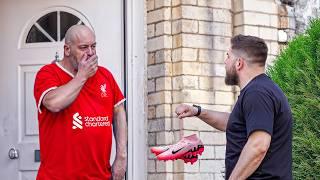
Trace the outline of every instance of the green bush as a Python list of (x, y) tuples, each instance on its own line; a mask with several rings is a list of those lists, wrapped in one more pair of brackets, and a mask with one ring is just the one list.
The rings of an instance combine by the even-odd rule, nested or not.
[(316, 19), (311, 21), (310, 25), (304, 34), (296, 36), (280, 54), (275, 61), (274, 65), (268, 68), (268, 74), (281, 88), (287, 96), (292, 109), (294, 122), (293, 125), (293, 171), (294, 179), (320, 179), (320, 20)]

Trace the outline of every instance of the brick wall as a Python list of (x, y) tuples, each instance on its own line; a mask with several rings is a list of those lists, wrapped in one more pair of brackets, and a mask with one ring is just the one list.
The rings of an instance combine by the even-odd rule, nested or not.
[(268, 62), (270, 65), (279, 51), (278, 35), (279, 21), (279, 7), (274, 0), (147, 0), (148, 60), (148, 147), (171, 144), (177, 142), (181, 137), (195, 133), (200, 137), (205, 145), (205, 151), (198, 161), (194, 165), (184, 164), (182, 160), (164, 162), (155, 160), (154, 154), (148, 153), (148, 179), (153, 180), (164, 179), (171, 180), (190, 179), (194, 180), (199, 179), (223, 179), (224, 163), (226, 137), (224, 133), (209, 126), (196, 118), (187, 118), (182, 122), (177, 119), (174, 112), (177, 105), (181, 103), (199, 104), (205, 108), (214, 110), (230, 112), (239, 92), (239, 88), (225, 85), (224, 80), (225, 73), (224, 62), (226, 52), (230, 44), (230, 38), (238, 33), (258, 36), (265, 39), (269, 48)]

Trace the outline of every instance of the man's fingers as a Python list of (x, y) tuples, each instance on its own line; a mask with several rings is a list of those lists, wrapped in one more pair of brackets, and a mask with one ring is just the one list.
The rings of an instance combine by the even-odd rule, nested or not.
[(98, 56), (96, 55), (91, 55), (93, 56), (89, 57), (87, 61), (88, 63), (93, 61), (97, 61), (98, 60)]
[(195, 116), (192, 114), (192, 111), (186, 111), (180, 114), (178, 114), (178, 118), (181, 119), (187, 117)]
[(84, 53), (80, 61), (83, 62), (85, 62), (87, 59), (87, 55), (88, 54)]

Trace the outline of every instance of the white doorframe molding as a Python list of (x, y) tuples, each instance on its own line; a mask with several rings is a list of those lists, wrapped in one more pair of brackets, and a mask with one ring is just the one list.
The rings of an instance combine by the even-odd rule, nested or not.
[(127, 180), (143, 180), (147, 179), (147, 105), (147, 80), (146, 41), (146, 16), (145, 0), (142, 1), (128, 0), (125, 3), (125, 30), (126, 40), (125, 44), (126, 50), (126, 68), (127, 72), (126, 77), (127, 97), (128, 127), (128, 165)]

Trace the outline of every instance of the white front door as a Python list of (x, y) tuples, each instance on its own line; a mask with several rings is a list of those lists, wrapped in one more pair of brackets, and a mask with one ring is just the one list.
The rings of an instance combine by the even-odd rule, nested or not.
[(1, 0), (0, 11), (0, 22), (1, 26), (0, 33), (0, 82), (1, 86), (0, 91), (0, 180), (34, 180), (39, 166), (39, 157), (38, 130), (37, 113), (35, 103), (33, 96), (33, 88), (35, 75), (40, 67), (51, 62), (52, 60), (62, 58), (63, 52), (63, 40), (64, 34), (67, 28), (74, 24), (81, 23), (85, 24), (92, 28), (96, 33), (97, 45), (97, 53), (99, 57), (99, 64), (106, 67), (112, 72), (120, 86), (124, 89), (124, 69), (123, 2), (118, 0), (116, 1), (88, 0), (71, 0), (67, 1), (59, 0), (52, 1), (34, 0), (25, 1), (17, 0)]

